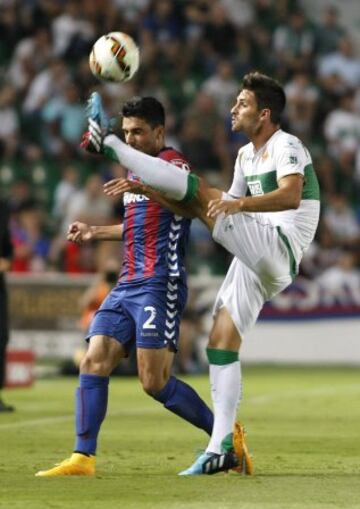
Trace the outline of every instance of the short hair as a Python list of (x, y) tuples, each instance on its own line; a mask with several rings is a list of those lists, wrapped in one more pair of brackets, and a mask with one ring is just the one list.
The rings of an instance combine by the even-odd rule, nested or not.
[(250, 90), (254, 93), (257, 103), (259, 109), (269, 108), (271, 112), (270, 117), (272, 123), (276, 124), (280, 123), (282, 113), (286, 104), (286, 98), (284, 90), (280, 83), (274, 79), (259, 72), (251, 72), (244, 76), (242, 84), (242, 89)]
[(140, 118), (144, 120), (153, 128), (165, 125), (165, 111), (163, 106), (156, 98), (152, 97), (133, 97), (123, 105), (122, 109), (122, 113), (123, 117), (135, 117)]

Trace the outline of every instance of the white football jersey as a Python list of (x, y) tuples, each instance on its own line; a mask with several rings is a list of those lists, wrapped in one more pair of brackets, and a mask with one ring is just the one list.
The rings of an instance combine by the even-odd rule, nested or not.
[(235, 198), (247, 195), (262, 195), (277, 189), (279, 180), (283, 177), (293, 174), (300, 174), (304, 176), (304, 183), (302, 197), (299, 208), (285, 211), (262, 213), (273, 225), (280, 228), (282, 233), (287, 237), (297, 263), (299, 263), (303, 253), (313, 239), (318, 224), (320, 209), (320, 196), (319, 187), (309, 151), (297, 137), (278, 129), (271, 137), (257, 152), (252, 142), (240, 148), (235, 164), (234, 176), (232, 184), (228, 194)]

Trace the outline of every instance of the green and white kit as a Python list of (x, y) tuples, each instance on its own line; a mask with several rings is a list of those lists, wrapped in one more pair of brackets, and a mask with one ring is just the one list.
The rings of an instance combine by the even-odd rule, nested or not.
[(235, 256), (217, 296), (214, 308), (214, 313), (222, 306), (226, 307), (241, 335), (245, 334), (254, 324), (265, 301), (270, 299), (289, 285), (296, 275), (303, 254), (310, 244), (315, 234), (318, 223), (320, 210), (320, 196), (318, 183), (309, 152), (298, 138), (279, 129), (271, 137), (257, 152), (251, 142), (240, 149), (235, 165), (234, 179), (229, 192), (224, 194), (224, 199), (233, 199), (249, 194), (253, 196), (266, 194), (277, 189), (279, 180), (287, 175), (300, 174), (304, 176), (304, 183), (302, 197), (299, 208), (279, 212), (259, 213), (239, 213), (226, 217), (222, 214), (217, 219), (213, 232), (213, 238)]

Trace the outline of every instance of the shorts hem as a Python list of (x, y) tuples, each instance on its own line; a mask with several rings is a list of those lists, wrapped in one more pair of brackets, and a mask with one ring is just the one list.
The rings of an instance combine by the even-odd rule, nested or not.
[(167, 350), (170, 346), (171, 348), (173, 344), (168, 343), (160, 345), (161, 344), (152, 345), (154, 344), (145, 344), (138, 342), (136, 344), (136, 348), (150, 349), (154, 349), (158, 350), (166, 348)]
[(85, 341), (89, 341), (91, 337), (100, 335), (102, 336), (106, 336), (110, 337), (123, 345), (125, 345), (131, 340), (129, 339), (125, 341), (124, 341), (118, 337), (113, 333), (109, 331), (91, 331), (91, 333), (87, 334), (85, 337)]

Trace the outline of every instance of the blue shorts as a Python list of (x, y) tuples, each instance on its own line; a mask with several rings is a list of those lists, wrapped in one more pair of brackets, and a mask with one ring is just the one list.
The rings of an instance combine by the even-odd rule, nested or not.
[(180, 320), (187, 298), (187, 287), (180, 279), (170, 279), (160, 282), (151, 282), (139, 285), (119, 284), (111, 291), (95, 314), (90, 325), (86, 340), (96, 335), (104, 335), (112, 337), (121, 343), (128, 353), (134, 345), (141, 348), (158, 349), (166, 347), (176, 352), (179, 333)]

